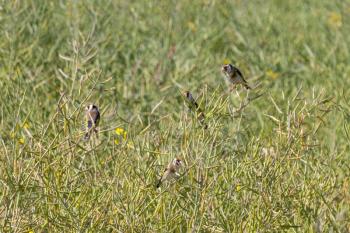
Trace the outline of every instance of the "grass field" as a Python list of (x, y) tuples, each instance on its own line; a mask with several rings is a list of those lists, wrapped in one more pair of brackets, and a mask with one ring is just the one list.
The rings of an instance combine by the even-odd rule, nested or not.
[[(350, 232), (350, 2), (341, 0), (227, 1), (204, 0), (184, 1), (71, 1), (0, 1), (0, 102), (0, 232), (284, 232)], [(240, 87), (230, 93), (219, 69), (226, 62), (237, 64), (254, 90), (247, 91)], [(87, 142), (83, 142), (85, 107), (92, 102), (101, 110), (100, 134)], [(185, 161), (179, 178), (163, 184), (159, 190), (155, 185), (164, 168), (176, 156)], [(187, 109), (181, 92), (190, 90), (205, 113), (208, 129), (203, 129), (195, 114)]]

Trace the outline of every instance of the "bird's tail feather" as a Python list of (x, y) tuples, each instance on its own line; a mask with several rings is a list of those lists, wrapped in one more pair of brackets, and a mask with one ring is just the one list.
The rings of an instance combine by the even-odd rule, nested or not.
[(162, 182), (162, 179), (159, 179), (156, 184), (156, 188), (159, 188)]
[(251, 87), (246, 83), (244, 83), (244, 85), (247, 90), (251, 89)]
[(87, 132), (84, 137), (84, 140), (87, 141), (90, 139), (90, 132)]

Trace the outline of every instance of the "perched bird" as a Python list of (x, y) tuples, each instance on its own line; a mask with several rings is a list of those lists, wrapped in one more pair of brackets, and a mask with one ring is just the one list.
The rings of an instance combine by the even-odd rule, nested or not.
[(86, 107), (87, 131), (84, 138), (86, 140), (88, 140), (90, 137), (92, 132), (98, 133), (97, 128), (99, 123), (100, 117), (100, 113), (98, 107), (92, 104), (91, 104)]
[(197, 118), (200, 123), (204, 126), (204, 129), (207, 129), (208, 126), (207, 125), (205, 122), (205, 117), (204, 113), (195, 100), (192, 95), (189, 91), (185, 91), (183, 94), (183, 97), (184, 95), (186, 101), (189, 108), (190, 109), (194, 111), (197, 115)]
[(193, 108), (193, 106), (196, 110), (199, 107), (196, 101), (193, 97), (191, 93), (192, 92), (187, 91), (186, 90), (183, 94), (185, 98), (188, 103), (190, 108)]
[(185, 91), (183, 94), (188, 104), (188, 107), (191, 109), (195, 108), (193, 109), (197, 110), (199, 107), (199, 106), (195, 100), (192, 95), (189, 91)]
[(182, 161), (180, 159), (176, 158), (174, 158), (168, 165), (164, 172), (162, 176), (158, 181), (156, 185), (157, 188), (159, 188), (161, 184), (167, 180), (180, 176), (177, 172), (179, 172), (178, 171), (182, 165)]
[(223, 65), (221, 70), (225, 75), (228, 80), (233, 86), (231, 90), (238, 84), (242, 84), (246, 89), (251, 89), (250, 87), (244, 78), (243, 75), (239, 69), (234, 66), (230, 64), (225, 64), (227, 65)]

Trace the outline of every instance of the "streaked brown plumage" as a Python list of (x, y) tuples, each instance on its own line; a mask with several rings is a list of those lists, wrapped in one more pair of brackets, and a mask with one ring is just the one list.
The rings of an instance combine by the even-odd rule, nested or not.
[(178, 171), (182, 165), (182, 163), (181, 159), (177, 158), (175, 158), (169, 163), (162, 176), (158, 181), (156, 185), (157, 188), (159, 188), (161, 184), (167, 180), (174, 178), (178, 176), (179, 176)]

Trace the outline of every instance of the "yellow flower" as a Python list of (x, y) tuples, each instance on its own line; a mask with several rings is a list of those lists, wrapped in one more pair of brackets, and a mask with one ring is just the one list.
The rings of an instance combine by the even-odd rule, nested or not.
[(342, 25), (342, 17), (339, 13), (335, 12), (331, 12), (328, 17), (328, 24), (331, 26), (336, 28), (340, 28)]
[(10, 132), (10, 136), (13, 140), (14, 139), (16, 135), (17, 134), (13, 131)]
[(191, 21), (190, 20), (187, 24), (188, 28), (193, 32), (196, 32), (197, 29), (195, 23), (194, 23)]
[(225, 58), (227, 59), (224, 59), (223, 64), (226, 64), (224, 65), (229, 64), (230, 64), (230, 63), (229, 59)]
[(34, 231), (33, 230), (29, 230), (28, 233), (34, 233)]
[(271, 70), (267, 70), (266, 73), (267, 76), (272, 79), (277, 79), (278, 78), (280, 74), (276, 72), (274, 72), (274, 71), (270, 69)]
[(28, 129), (30, 127), (28, 123), (26, 122), (21, 126), (25, 129)]
[(241, 185), (238, 184), (236, 187), (236, 191), (239, 192), (241, 189)]
[(115, 131), (116, 135), (118, 135), (118, 136), (114, 141), (115, 144), (117, 145), (121, 143), (123, 141), (121, 140), (126, 140), (127, 138), (127, 132), (122, 128), (116, 128)]
[(127, 132), (122, 128), (116, 128), (115, 131), (116, 134), (119, 135), (123, 136), (124, 140), (127, 138)]
[(24, 144), (25, 142), (24, 138), (22, 137), (21, 138), (20, 137), (18, 141), (20, 144)]

